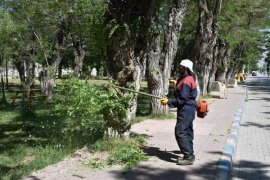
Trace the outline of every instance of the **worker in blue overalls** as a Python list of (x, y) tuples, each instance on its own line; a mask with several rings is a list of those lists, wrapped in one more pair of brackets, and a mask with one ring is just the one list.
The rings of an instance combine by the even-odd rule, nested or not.
[(173, 83), (175, 86), (175, 96), (173, 99), (161, 98), (161, 105), (168, 105), (171, 107), (177, 107), (177, 120), (175, 128), (175, 134), (176, 140), (181, 151), (185, 155), (182, 157), (178, 157), (177, 162), (178, 165), (191, 165), (195, 161), (195, 157), (193, 147), (194, 132), (193, 131), (193, 120), (195, 119), (195, 115), (197, 104), (195, 99), (196, 99), (198, 92), (196, 86), (195, 76), (193, 70), (193, 65), (192, 61), (186, 59), (181, 61), (179, 69), (180, 76), (178, 80), (170, 80), (170, 83)]

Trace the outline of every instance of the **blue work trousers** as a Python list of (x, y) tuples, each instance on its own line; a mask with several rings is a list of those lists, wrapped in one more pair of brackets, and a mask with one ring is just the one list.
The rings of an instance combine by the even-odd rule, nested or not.
[(184, 155), (185, 156), (191, 156), (194, 154), (193, 145), (194, 134), (193, 127), (193, 121), (195, 118), (195, 113), (196, 107), (193, 105), (184, 105), (182, 108), (177, 110), (177, 120), (175, 128), (175, 134), (176, 140), (181, 151)]

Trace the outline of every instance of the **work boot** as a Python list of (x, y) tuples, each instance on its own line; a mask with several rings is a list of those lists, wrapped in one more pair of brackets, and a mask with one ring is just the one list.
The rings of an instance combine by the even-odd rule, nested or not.
[(178, 157), (177, 162), (176, 164), (179, 165), (192, 165), (195, 160), (195, 156), (193, 155), (190, 156)]

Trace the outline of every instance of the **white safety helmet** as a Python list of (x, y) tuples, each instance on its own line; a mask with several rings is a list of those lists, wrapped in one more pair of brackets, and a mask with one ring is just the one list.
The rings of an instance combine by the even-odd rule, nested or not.
[(193, 62), (188, 59), (185, 59), (181, 61), (180, 64), (180, 65), (185, 67), (189, 69), (192, 73), (194, 73), (193, 70)]

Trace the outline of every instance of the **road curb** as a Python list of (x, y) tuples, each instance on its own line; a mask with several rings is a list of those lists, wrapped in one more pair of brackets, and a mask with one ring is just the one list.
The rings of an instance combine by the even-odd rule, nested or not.
[(230, 180), (232, 176), (233, 166), (233, 161), (234, 159), (237, 146), (238, 138), (240, 127), (240, 123), (242, 116), (245, 100), (246, 97), (244, 97), (239, 108), (236, 111), (233, 119), (230, 133), (227, 137), (225, 146), (224, 146), (222, 155), (220, 159), (219, 163), (215, 177), (215, 180)]

